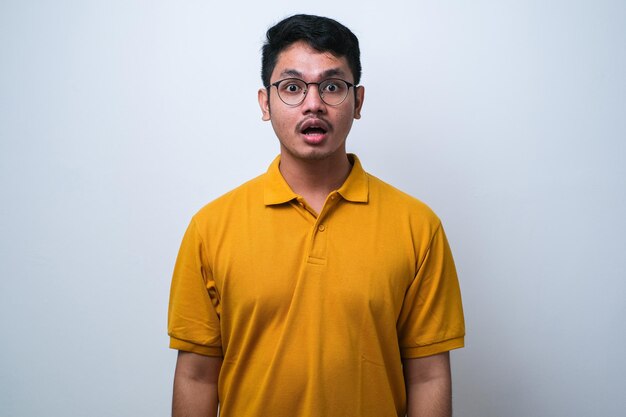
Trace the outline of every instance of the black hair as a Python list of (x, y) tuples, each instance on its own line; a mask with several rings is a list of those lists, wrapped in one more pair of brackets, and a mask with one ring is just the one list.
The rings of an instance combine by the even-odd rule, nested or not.
[(330, 52), (337, 57), (346, 57), (349, 66), (353, 74), (354, 84), (358, 85), (361, 75), (360, 51), (357, 37), (346, 27), (333, 19), (312, 15), (298, 14), (284, 19), (269, 29), (266, 34), (266, 41), (262, 48), (262, 64), (261, 75), (264, 86), (269, 86), (271, 75), (276, 65), (280, 53), (294, 42), (305, 41), (310, 47), (321, 52)]

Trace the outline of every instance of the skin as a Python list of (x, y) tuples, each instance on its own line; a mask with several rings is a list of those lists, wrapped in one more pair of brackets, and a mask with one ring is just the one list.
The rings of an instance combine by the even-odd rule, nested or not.
[(174, 378), (172, 409), (172, 417), (217, 417), (218, 403), (218, 379), (223, 358), (210, 357), (188, 352), (179, 351), (177, 361)]
[[(346, 152), (346, 139), (355, 119), (360, 119), (364, 96), (364, 87), (356, 87), (356, 95), (351, 90), (345, 101), (337, 106), (329, 106), (322, 101), (316, 88), (310, 88), (303, 103), (297, 106), (288, 106), (279, 99), (275, 86), (268, 90), (262, 87), (257, 94), (263, 120), (270, 121), (280, 143), (281, 159), (280, 169), (283, 176), (294, 191), (303, 197), (314, 210), (319, 213), (328, 194), (342, 185), (351, 168)], [(296, 42), (281, 52), (271, 76), (270, 83), (293, 77), (300, 78), (307, 82), (319, 82), (331, 77), (340, 78), (353, 83), (354, 78), (345, 57), (338, 57), (328, 52), (319, 52), (304, 42)], [(328, 131), (321, 135), (305, 135), (301, 128), (307, 123), (317, 123)]]
[[(356, 94), (351, 92), (343, 103), (337, 106), (328, 106), (322, 101), (316, 88), (311, 88), (302, 104), (295, 106), (285, 105), (277, 95), (276, 87), (259, 89), (258, 98), (263, 120), (270, 121), (280, 143), (281, 160), (280, 171), (291, 188), (305, 199), (312, 210), (319, 214), (329, 193), (339, 188), (348, 176), (351, 166), (346, 153), (346, 139), (355, 119), (360, 119), (364, 96), (364, 87), (356, 87)], [(209, 357), (187, 352), (179, 352), (174, 380), (173, 417), (216, 417), (218, 405), (218, 379), (222, 362), (220, 358)], [(402, 361), (407, 392), (407, 417), (451, 417), (451, 383), (449, 353)], [(300, 78), (307, 82), (319, 82), (331, 77), (340, 78), (352, 83), (354, 79), (345, 57), (337, 57), (330, 53), (317, 51), (303, 42), (296, 42), (281, 52), (271, 77), (271, 83), (287, 78)], [(327, 129), (324, 134), (307, 135), (301, 130), (307, 123), (313, 123)]]
[(445, 352), (422, 358), (408, 359), (403, 361), (404, 376), (407, 393), (407, 417), (452, 417), (451, 374), (449, 352)]

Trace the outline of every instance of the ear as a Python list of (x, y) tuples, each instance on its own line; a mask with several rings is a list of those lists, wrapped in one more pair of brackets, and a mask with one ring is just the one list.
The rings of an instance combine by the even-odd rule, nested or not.
[(359, 87), (355, 87), (356, 91), (355, 103), (354, 118), (355, 119), (360, 119), (361, 117), (361, 110), (363, 105), (364, 97), (364, 87), (362, 86), (357, 86)]
[(262, 113), (262, 121), (269, 121), (271, 118), (268, 90), (266, 88), (262, 88), (258, 90), (258, 100)]

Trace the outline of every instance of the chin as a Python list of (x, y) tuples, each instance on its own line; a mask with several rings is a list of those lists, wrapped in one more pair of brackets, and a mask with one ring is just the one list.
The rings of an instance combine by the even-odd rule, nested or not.
[(286, 151), (294, 158), (306, 161), (319, 161), (328, 159), (333, 157), (337, 155), (338, 151), (332, 151), (321, 149), (310, 149), (305, 151), (291, 150)]

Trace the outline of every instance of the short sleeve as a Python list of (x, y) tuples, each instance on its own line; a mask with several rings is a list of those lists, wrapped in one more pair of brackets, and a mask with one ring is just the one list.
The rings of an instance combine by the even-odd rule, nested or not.
[(402, 358), (414, 358), (428, 356), (458, 348), (464, 346), (465, 327), (460, 289), (456, 271), (450, 248), (442, 226), (440, 224), (431, 239), (426, 252), (418, 266), (416, 275), (407, 290), (398, 321), (398, 336)]
[(171, 286), (168, 319), (168, 333), (170, 337), (170, 348), (197, 353), (208, 356), (222, 356), (220, 325), (220, 306), (218, 293), (205, 254), (205, 250), (202, 239), (195, 222), (192, 220), (184, 235), (175, 266)]

